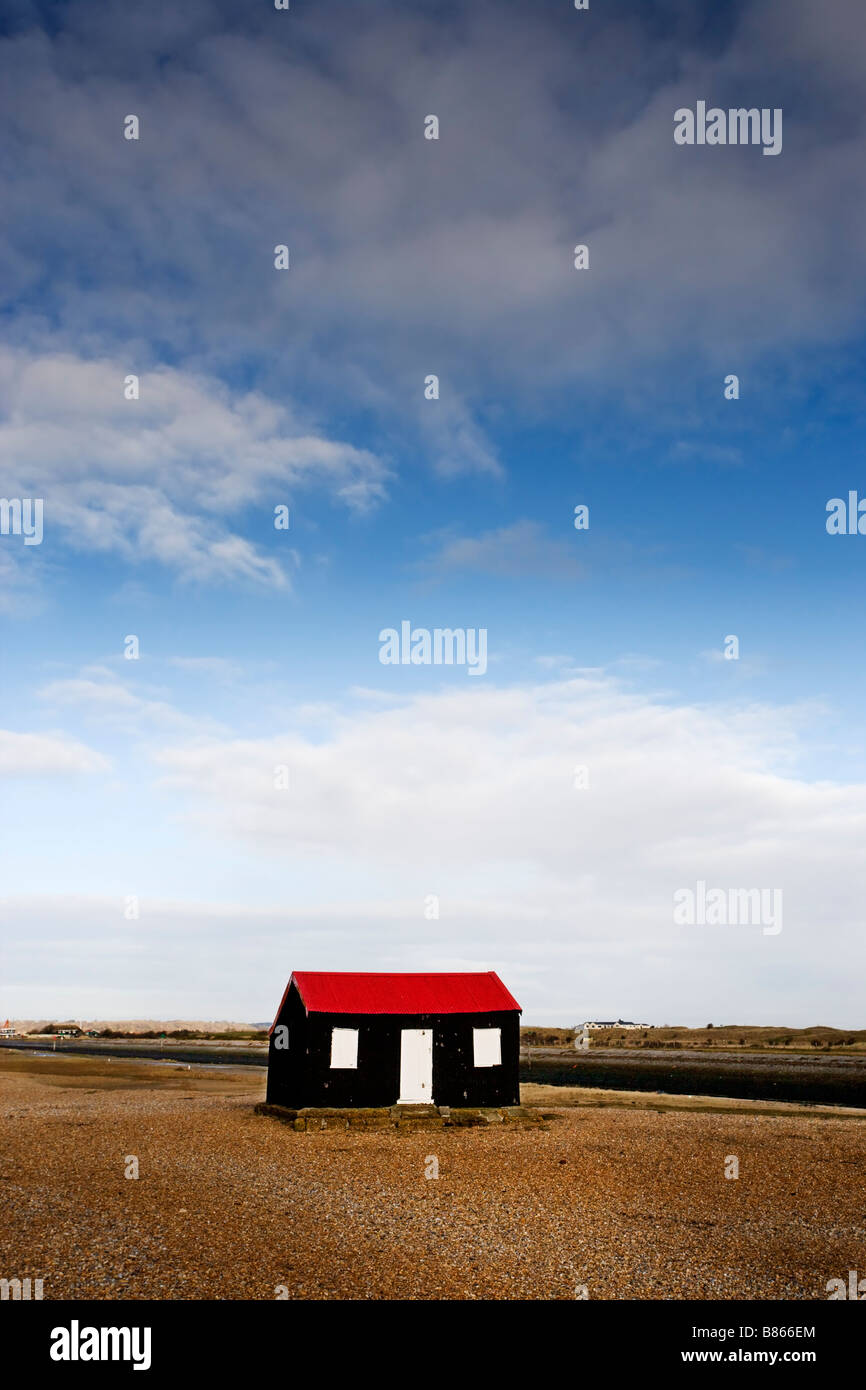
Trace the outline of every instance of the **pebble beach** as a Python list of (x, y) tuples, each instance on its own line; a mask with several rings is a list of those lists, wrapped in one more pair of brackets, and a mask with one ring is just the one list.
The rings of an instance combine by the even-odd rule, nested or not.
[(421, 1133), (331, 1131), (298, 1133), (253, 1109), (263, 1097), (265, 1076), (242, 1069), (4, 1055), (0, 1068), (0, 1277), (42, 1278), (45, 1299), (685, 1299), (827, 1299), (826, 1281), (866, 1267), (866, 1116), (769, 1112), (760, 1109), (670, 1107), (646, 1094), (631, 1105), (573, 1091), (556, 1107), (557, 1088), (526, 1088), (524, 1103), (543, 1102), (547, 1129), (508, 1131), (501, 1127)]

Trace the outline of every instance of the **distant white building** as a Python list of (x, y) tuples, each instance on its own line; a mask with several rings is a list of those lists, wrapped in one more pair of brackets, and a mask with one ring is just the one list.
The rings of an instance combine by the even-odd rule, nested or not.
[(7, 1019), (4, 1024), (0, 1029), (0, 1038), (13, 1038), (15, 1035), (15, 1031), (14, 1027), (10, 1025), (10, 1021)]
[(652, 1025), (636, 1023), (619, 1019), (615, 1021), (588, 1021), (583, 1025), (585, 1030), (593, 1031), (598, 1030), (651, 1028)]

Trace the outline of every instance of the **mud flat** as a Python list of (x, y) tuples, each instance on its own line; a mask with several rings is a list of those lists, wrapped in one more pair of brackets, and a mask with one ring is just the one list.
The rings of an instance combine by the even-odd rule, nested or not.
[[(862, 1266), (866, 1229), (866, 1119), (852, 1113), (770, 1114), (760, 1102), (713, 1102), (618, 1094), (612, 1107), (598, 1091), (525, 1087), (524, 1104), (562, 1098), (547, 1129), (524, 1130), (497, 1125), (429, 1133), (328, 1130), (299, 1134), (254, 1110), (263, 1097), (264, 1076), (248, 1068), (202, 1068), (80, 1057), (44, 1057), (1, 1051), (0, 1056), (0, 1270), (5, 1278), (43, 1278), (45, 1299), (554, 1299), (572, 1300), (582, 1286), (592, 1299), (827, 1299), (826, 1283)], [(732, 1154), (738, 1157), (739, 1179), (724, 1178)], [(138, 1178), (126, 1177), (131, 1155), (137, 1160)]]
[(152, 1040), (100, 1039), (77, 1040), (73, 1039), (59, 1040), (54, 1048), (50, 1039), (28, 1039), (11, 1040), (0, 1043), (0, 1054), (5, 1050), (43, 1054), (161, 1060), (236, 1066), (267, 1066), (268, 1043), (166, 1039), (163, 1045)]
[[(534, 1048), (521, 1052), (520, 1082), (635, 1091), (657, 1091), (673, 1094), (714, 1096), (820, 1105), (866, 1106), (866, 1055), (842, 1056), (787, 1052), (775, 1055), (769, 1053), (650, 1050), (634, 1053), (615, 1048), (596, 1048), (585, 1053), (565, 1048)], [(0, 1056), (9, 1051), (69, 1056), (175, 1061), (185, 1063), (266, 1068), (267, 1044), (167, 1041), (162, 1048), (155, 1043), (118, 1040), (63, 1041), (53, 1053), (50, 1043), (17, 1040), (0, 1044)]]

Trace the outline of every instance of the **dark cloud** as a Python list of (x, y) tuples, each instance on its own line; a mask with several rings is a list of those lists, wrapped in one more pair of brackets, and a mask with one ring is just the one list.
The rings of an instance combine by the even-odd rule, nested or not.
[[(150, 358), (242, 376), (275, 397), (292, 387), (321, 408), (366, 411), (371, 421), (403, 421), (442, 472), (496, 468), (495, 450), (478, 431), (486, 403), (507, 393), (514, 406), (538, 409), (545, 398), (629, 391), (637, 407), (652, 399), (660, 374), (681, 373), (842, 344), (859, 329), (866, 278), (866, 196), (857, 172), (866, 152), (858, 88), (865, 48), (860, 7), (844, 0), (817, 8), (806, 0), (714, 7), (715, 20), (698, 22), (690, 4), (629, 5), (578, 13), (562, 5), (345, 6), (274, 11), (204, 3), (152, 9), (81, 1), (45, 29), (23, 18), (4, 42), (3, 122), (7, 229), (0, 243), (0, 276), (17, 335), (38, 344), (46, 334), (85, 354), (124, 342)], [(770, 161), (753, 148), (684, 148), (673, 145), (673, 112), (698, 100), (784, 108), (784, 152)], [(444, 382), (438, 430), (426, 441), (416, 411), (424, 375), (432, 370)], [(131, 111), (142, 118), (141, 141), (122, 140), (121, 119)], [(442, 122), (439, 142), (423, 140), (423, 118), (432, 111)], [(573, 270), (572, 246), (590, 244), (590, 271)], [(273, 246), (291, 246), (292, 270), (273, 270)]]

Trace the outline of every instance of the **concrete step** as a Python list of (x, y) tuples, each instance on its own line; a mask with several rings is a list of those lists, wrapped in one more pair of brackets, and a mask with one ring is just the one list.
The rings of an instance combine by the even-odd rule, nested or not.
[(545, 1128), (553, 1115), (526, 1107), (460, 1108), (422, 1104), (414, 1105), (397, 1105), (387, 1108), (349, 1108), (311, 1107), (296, 1109), (266, 1103), (255, 1106), (255, 1113), (272, 1117), (290, 1125), (296, 1131), (309, 1131), (359, 1129), (369, 1130), (396, 1129), (403, 1132), (417, 1130), (438, 1130), (447, 1127), (480, 1127), (492, 1124), (502, 1124), (515, 1128)]

